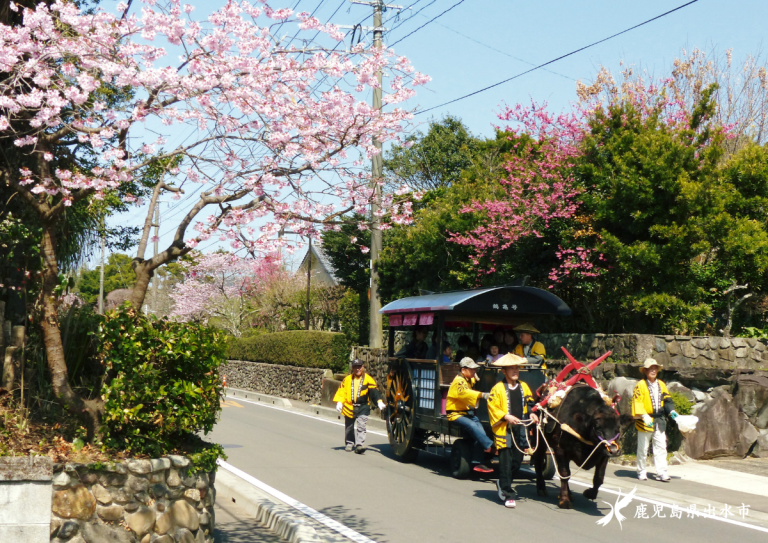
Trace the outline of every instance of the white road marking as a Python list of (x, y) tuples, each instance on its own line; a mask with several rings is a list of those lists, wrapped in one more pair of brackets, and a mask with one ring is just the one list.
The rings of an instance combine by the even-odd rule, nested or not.
[[(344, 426), (344, 423), (327, 419), (314, 415), (304, 413), (300, 413), (293, 410), (244, 399), (236, 396), (236, 400), (267, 408), (274, 409), (324, 422), (330, 423), (335, 425)], [(696, 514), (700, 517), (711, 519), (762, 532), (768, 533), (768, 528), (747, 523), (714, 515), (711, 515), (697, 510)], [(681, 511), (686, 514), (689, 510), (678, 505), (642, 497), (636, 494), (634, 500), (656, 505), (661, 505), (668, 508)], [(614, 495), (620, 495), (619, 491), (611, 490), (602, 484), (599, 491), (604, 491)], [(570, 483), (591, 488), (591, 483), (587, 483), (581, 482), (575, 479), (571, 479)], [(368, 433), (387, 437), (389, 436), (385, 433), (368, 430)], [(560, 480), (556, 474), (554, 480)], [(531, 470), (522, 470), (531, 472)]]
[(241, 470), (224, 461), (219, 459), (217, 462), (219, 466), (285, 503), (311, 518), (357, 543), (376, 543), (375, 541), (355, 531), (323, 514), (292, 498)]
[[(312, 415), (298, 412), (297, 411), (263, 403), (244, 399), (240, 397), (233, 396), (230, 398), (236, 398), (238, 401), (248, 403), (266, 408), (278, 410), (296, 415), (305, 417), (340, 426), (344, 426), (344, 422), (335, 421), (320, 417), (316, 415)], [(367, 432), (368, 433), (385, 437), (388, 437), (388, 434), (368, 429)]]

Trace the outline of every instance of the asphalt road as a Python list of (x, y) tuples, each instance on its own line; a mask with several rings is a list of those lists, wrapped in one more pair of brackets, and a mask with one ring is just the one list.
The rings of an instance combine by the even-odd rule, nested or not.
[[(594, 503), (580, 495), (584, 487), (572, 485), (575, 510), (561, 510), (557, 507), (555, 482), (548, 482), (549, 497), (538, 498), (533, 480), (521, 481), (516, 487), (520, 496), (516, 509), (506, 509), (498, 499), (493, 481), (452, 479), (447, 470), (447, 460), (421, 452), (416, 464), (401, 464), (394, 459), (385, 435), (368, 434), (368, 453), (357, 455), (343, 451), (343, 427), (325, 419), (248, 403), (238, 398), (233, 398), (225, 404), (221, 420), (209, 438), (224, 445), (229, 463), (301, 502), (378, 542), (490, 542), (516, 540), (559, 542), (567, 539), (568, 543), (673, 541), (677, 543), (711, 541), (766, 542), (768, 534), (746, 527), (705, 518), (672, 518), (670, 508), (665, 508), (654, 518), (654, 505), (632, 500), (621, 512), (626, 518), (621, 524), (614, 518), (604, 526), (595, 524), (609, 512), (617, 497), (602, 491)], [(635, 518), (643, 504), (648, 518)], [(636, 495), (643, 496), (641, 486)]]

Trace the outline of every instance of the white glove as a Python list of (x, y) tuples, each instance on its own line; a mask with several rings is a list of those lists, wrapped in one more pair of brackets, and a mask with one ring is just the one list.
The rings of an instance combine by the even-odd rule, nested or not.
[(378, 406), (381, 411), (384, 411), (386, 408), (387, 407), (385, 403), (381, 400), (378, 401)]
[(336, 410), (340, 413), (342, 412), (343, 406), (342, 402), (337, 402), (336, 406)]
[(653, 420), (651, 416), (647, 414), (642, 415), (642, 419), (646, 426), (652, 427), (653, 425)]

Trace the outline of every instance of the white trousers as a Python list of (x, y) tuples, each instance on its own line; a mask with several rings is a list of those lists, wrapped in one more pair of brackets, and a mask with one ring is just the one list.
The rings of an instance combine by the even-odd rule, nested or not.
[(649, 447), (652, 441), (654, 463), (657, 476), (661, 476), (666, 475), (668, 466), (667, 459), (667, 449), (665, 429), (667, 423), (662, 419), (655, 419), (654, 432), (649, 432), (637, 431), (638, 440), (637, 453), (637, 469), (639, 475), (647, 475), (647, 459)]

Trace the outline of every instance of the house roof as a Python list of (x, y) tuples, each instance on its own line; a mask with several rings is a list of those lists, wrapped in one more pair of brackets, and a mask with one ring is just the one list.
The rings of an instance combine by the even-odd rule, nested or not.
[(317, 262), (319, 262), (324, 270), (334, 282), (337, 286), (339, 284), (339, 280), (336, 275), (335, 270), (328, 256), (323, 252), (322, 248), (312, 243), (303, 258), (299, 267), (300, 269), (306, 266), (307, 261), (310, 251), (314, 255)]

